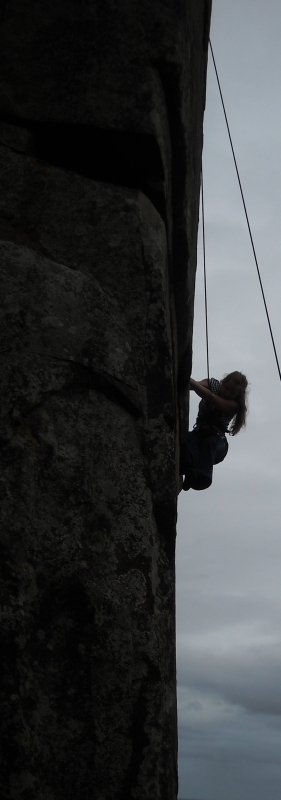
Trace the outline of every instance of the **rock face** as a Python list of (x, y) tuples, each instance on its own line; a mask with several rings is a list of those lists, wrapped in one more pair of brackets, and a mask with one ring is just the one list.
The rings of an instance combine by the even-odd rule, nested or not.
[(174, 560), (178, 474), (178, 442), (187, 425), (183, 402), (190, 372), (198, 205), (210, 0), (88, 0), (79, 4), (73, 0), (12, 0), (3, 7), (0, 30), (1, 72), (0, 101), (0, 257), (3, 298), (1, 305), (1, 504), (2, 682), (1, 710), (2, 744), (1, 797), (20, 800), (173, 800), (177, 797), (174, 598), (175, 589)]

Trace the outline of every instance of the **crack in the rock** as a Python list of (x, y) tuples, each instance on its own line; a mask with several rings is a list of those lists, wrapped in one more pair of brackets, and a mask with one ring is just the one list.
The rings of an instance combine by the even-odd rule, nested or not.
[(143, 416), (143, 411), (137, 389), (112, 376), (104, 371), (90, 368), (78, 362), (57, 356), (34, 351), (36, 354), (68, 364), (73, 366), (80, 371), (81, 382), (78, 384), (77, 377), (73, 376), (73, 380), (58, 389), (52, 389), (42, 393), (41, 400), (27, 405), (25, 410), (23, 409), (19, 410), (16, 420), (9, 415), (10, 423), (14, 429), (10, 436), (2, 436), (0, 443), (0, 447), (6, 446), (9, 441), (22, 432), (24, 436), (27, 431), (27, 436), (33, 443), (39, 445), (38, 441), (30, 429), (25, 427), (26, 423), (34, 412), (37, 409), (43, 406), (51, 396), (81, 394), (94, 390), (102, 393), (110, 400), (126, 410), (129, 414), (135, 418)]
[(31, 133), (33, 138), (32, 155), (45, 163), (83, 176), (95, 181), (99, 181), (143, 192), (151, 201), (165, 222), (166, 220), (165, 175), (159, 145), (152, 134), (96, 128), (92, 125), (82, 124), (46, 122), (35, 122), (8, 115), (0, 115), (0, 121), (18, 128), (23, 128)]
[(121, 405), (134, 416), (138, 417), (142, 415), (143, 411), (137, 389), (115, 377), (103, 370), (87, 366), (79, 362), (52, 354), (34, 351), (38, 355), (78, 367), (87, 377), (88, 381), (86, 385), (75, 386), (75, 381), (67, 387), (65, 387), (65, 391), (76, 392), (94, 389), (100, 391), (106, 395), (111, 399)]

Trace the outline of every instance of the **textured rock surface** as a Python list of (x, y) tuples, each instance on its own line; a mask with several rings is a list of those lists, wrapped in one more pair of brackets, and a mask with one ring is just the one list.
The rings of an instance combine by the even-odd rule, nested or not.
[(203, 112), (210, 3), (201, 1), (84, 2), (13, 0), (3, 8), (0, 31), (2, 70), (0, 93), (0, 267), (3, 292), (0, 323), (2, 397), (0, 428), (1, 464), (2, 742), (1, 796), (17, 800), (175, 800), (177, 794), (174, 599), (174, 562), (180, 409), (189, 375)]

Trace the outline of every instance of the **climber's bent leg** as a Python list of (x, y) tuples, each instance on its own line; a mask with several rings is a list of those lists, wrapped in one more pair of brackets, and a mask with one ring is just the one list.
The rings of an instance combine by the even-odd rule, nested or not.
[(221, 462), (226, 456), (228, 449), (228, 444), (224, 436), (223, 438), (218, 434), (202, 429), (195, 429), (189, 433), (182, 449), (181, 458), (181, 466), (184, 467), (185, 480), (183, 484), (183, 489), (203, 490), (209, 487), (212, 483), (213, 465)]

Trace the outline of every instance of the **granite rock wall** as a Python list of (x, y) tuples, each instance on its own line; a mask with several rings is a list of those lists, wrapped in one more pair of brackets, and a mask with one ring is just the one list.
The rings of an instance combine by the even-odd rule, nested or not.
[(1, 454), (1, 720), (2, 740), (1, 797), (18, 800), (172, 800), (177, 797), (174, 566), (177, 494), (182, 483), (178, 471), (178, 443), (188, 424), (185, 399), (190, 369), (199, 191), (210, 0), (82, 0), (12, 0), (4, 5), (0, 22), (1, 81), (0, 88), (0, 176), (1, 362), (2, 396), (0, 431)]

